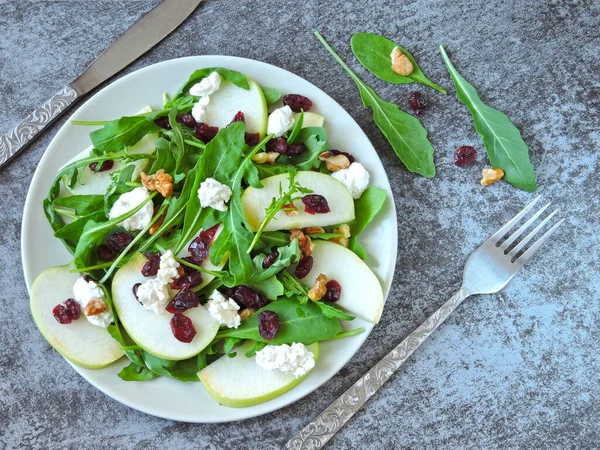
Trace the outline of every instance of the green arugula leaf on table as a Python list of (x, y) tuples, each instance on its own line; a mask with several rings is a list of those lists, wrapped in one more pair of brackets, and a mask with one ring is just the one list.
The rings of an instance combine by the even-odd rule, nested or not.
[(350, 76), (357, 86), (365, 108), (370, 107), (373, 112), (374, 120), (383, 134), (390, 143), (397, 155), (409, 171), (419, 174), (427, 178), (432, 178), (436, 175), (433, 159), (434, 150), (427, 138), (427, 132), (417, 118), (400, 110), (397, 105), (383, 100), (355, 74), (323, 38), (319, 33), (315, 31), (315, 34), (322, 44)]
[(472, 114), (476, 131), (483, 139), (488, 156), (492, 166), (504, 170), (504, 179), (518, 188), (531, 192), (537, 189), (534, 170), (529, 159), (528, 147), (522, 139), (518, 129), (511, 123), (506, 115), (486, 105), (480, 98), (476, 89), (463, 78), (454, 67), (444, 49), (441, 45), (440, 52), (455, 85), (459, 100), (468, 107)]
[[(422, 72), (412, 55), (404, 48), (396, 44), (392, 41), (382, 36), (371, 33), (355, 33), (351, 39), (351, 46), (354, 54), (361, 64), (377, 77), (385, 81), (395, 84), (404, 84), (417, 82), (429, 86), (445, 95), (447, 91), (429, 80)], [(403, 76), (393, 71), (391, 67), (391, 59), (390, 55), (394, 47), (396, 46), (406, 55), (413, 65), (414, 70), (409, 76)]]
[(175, 94), (172, 101), (165, 106), (171, 106), (176, 101), (187, 94), (192, 86), (200, 81), (214, 72), (218, 72), (222, 79), (226, 80), (245, 90), (249, 90), (250, 88), (248, 81), (245, 75), (239, 72), (219, 67), (212, 68), (206, 68), (197, 70), (190, 76), (188, 80)]
[(374, 186), (369, 186), (363, 193), (359, 199), (355, 200), (355, 206), (356, 216), (354, 220), (349, 223), (351, 236), (349, 242), (349, 248), (362, 259), (366, 259), (367, 255), (363, 247), (357, 242), (357, 236), (368, 226), (384, 205), (387, 195), (386, 191)]
[(281, 91), (275, 88), (266, 87), (262, 87), (262, 89), (265, 99), (267, 106), (269, 106), (273, 104), (279, 100), (282, 96), (282, 95)]

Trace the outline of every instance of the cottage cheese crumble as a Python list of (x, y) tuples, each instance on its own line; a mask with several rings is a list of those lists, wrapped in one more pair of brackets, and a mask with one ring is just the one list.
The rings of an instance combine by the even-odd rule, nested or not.
[(257, 364), (264, 369), (269, 371), (278, 370), (286, 374), (292, 374), (297, 378), (306, 375), (315, 365), (314, 354), (308, 350), (304, 344), (300, 343), (294, 343), (290, 346), (286, 344), (280, 345), (269, 345), (256, 353), (255, 358)]

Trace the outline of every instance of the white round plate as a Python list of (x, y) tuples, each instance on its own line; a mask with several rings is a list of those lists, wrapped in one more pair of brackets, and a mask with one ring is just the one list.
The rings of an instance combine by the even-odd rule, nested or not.
[[(307, 81), (283, 69), (259, 61), (227, 56), (197, 56), (166, 61), (141, 69), (116, 81), (93, 96), (72, 115), (73, 120), (106, 120), (134, 114), (144, 106), (161, 107), (163, 92), (174, 93), (187, 79), (194, 70), (207, 67), (224, 67), (239, 71), (252, 78), (261, 86), (278, 88), (284, 93), (297, 93), (309, 97), (315, 105), (314, 111), (325, 116), (325, 126), (333, 147), (353, 154), (370, 171), (372, 183), (388, 192), (388, 197), (383, 210), (359, 240), (369, 254), (368, 264), (380, 279), (387, 297), (392, 279), (396, 260), (397, 238), (396, 214), (392, 194), (386, 174), (374, 148), (358, 125), (342, 107), (325, 93)], [(359, 319), (350, 323), (352, 328), (364, 326), (366, 332), (353, 337), (322, 343), (321, 356), (314, 369), (304, 381), (287, 393), (266, 403), (246, 408), (233, 408), (220, 405), (208, 395), (201, 383), (186, 383), (163, 377), (143, 382), (124, 382), (116, 374), (128, 361), (124, 358), (105, 369), (91, 370), (72, 366), (90, 383), (119, 402), (149, 414), (177, 421), (205, 423), (236, 421), (264, 414), (281, 408), (305, 396), (326, 382), (341, 369), (360, 348), (374, 326)], [(22, 259), (25, 278), (29, 290), (36, 276), (47, 267), (66, 264), (71, 260), (69, 253), (55, 237), (43, 213), (42, 203), (58, 170), (63, 164), (90, 145), (89, 134), (93, 128), (73, 125), (69, 121), (58, 132), (43, 156), (32, 179), (25, 206), (22, 227)]]

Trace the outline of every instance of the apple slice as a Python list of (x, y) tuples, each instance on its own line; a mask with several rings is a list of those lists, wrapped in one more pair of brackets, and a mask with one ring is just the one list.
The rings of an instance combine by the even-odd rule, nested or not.
[[(313, 127), (323, 127), (324, 123), (324, 117), (318, 114), (310, 112), (305, 112), (302, 125), (302, 128)], [(301, 113), (293, 113), (294, 121), (295, 123), (299, 118)]]
[(210, 101), (207, 110), (207, 123), (212, 126), (225, 127), (231, 122), (237, 112), (241, 111), (245, 114), (246, 132), (251, 133), (259, 133), (261, 138), (265, 136), (267, 128), (267, 118), (268, 114), (267, 107), (263, 92), (259, 85), (251, 79), (247, 78), (250, 89), (248, 90), (243, 89), (226, 80), (222, 80), (219, 89), (214, 93), (210, 95)]
[[(337, 180), (329, 175), (310, 171), (300, 171), (295, 179), (300, 185), (313, 191), (314, 194), (319, 194), (325, 197), (331, 211), (324, 214), (310, 214), (305, 212), (304, 205), (300, 199), (293, 203), (298, 209), (298, 214), (287, 215), (284, 211), (279, 211), (267, 225), (263, 231), (270, 231), (300, 228), (311, 226), (326, 226), (349, 222), (355, 218), (354, 201), (347, 188)], [(258, 189), (251, 187), (247, 188), (242, 196), (242, 205), (245, 216), (252, 230), (256, 231), (265, 217), (267, 208), (273, 199), (279, 197), (280, 185), (284, 192), (289, 189), (289, 174), (280, 174), (261, 180), (264, 188)]]
[[(197, 375), (209, 394), (222, 405), (233, 407), (246, 407), (256, 405), (273, 399), (287, 392), (300, 383), (308, 374), (302, 377), (296, 378), (292, 375), (276, 371), (268, 371), (257, 365), (254, 357), (246, 358), (245, 353), (253, 342), (248, 342), (236, 349), (236, 356), (232, 358), (225, 355), (202, 370)], [(307, 347), (318, 359), (318, 342)]]
[(380, 319), (384, 302), (383, 292), (379, 280), (371, 270), (355, 253), (339, 244), (320, 240), (313, 240), (314, 246), (312, 253), (313, 266), (309, 274), (300, 281), (308, 287), (312, 287), (317, 277), (321, 273), (325, 274), (329, 280), (336, 280), (342, 287), (340, 299), (335, 304), (343, 308), (352, 314), (373, 323), (378, 323)]
[(79, 366), (91, 369), (97, 369), (105, 367), (122, 357), (124, 354), (119, 343), (110, 336), (106, 329), (93, 325), (82, 315), (79, 319), (68, 324), (60, 324), (54, 317), (52, 311), (55, 306), (73, 297), (73, 285), (79, 276), (78, 272), (70, 272), (75, 266), (69, 265), (48, 268), (35, 279), (30, 292), (30, 305), (33, 318), (41, 333), (52, 346), (66, 359)]
[(132, 340), (146, 351), (160, 358), (171, 360), (181, 360), (189, 358), (199, 353), (212, 341), (219, 328), (219, 324), (202, 305), (187, 310), (183, 314), (191, 319), (197, 333), (190, 343), (184, 343), (179, 341), (173, 336), (170, 325), (172, 314), (168, 313), (157, 315), (141, 306), (133, 294), (132, 288), (135, 283), (144, 283), (148, 279), (141, 274), (141, 269), (147, 260), (143, 254), (137, 254), (131, 261), (117, 271), (112, 282), (112, 292), (114, 305), (123, 326)]

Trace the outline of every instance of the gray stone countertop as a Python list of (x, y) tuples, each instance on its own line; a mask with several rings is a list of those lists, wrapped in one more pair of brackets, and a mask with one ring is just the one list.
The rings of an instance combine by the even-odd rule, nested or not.
[[(233, 424), (205, 425), (178, 423), (149, 416), (119, 404), (84, 381), (47, 343), (33, 324), (20, 262), (20, 224), (29, 182), (43, 151), (66, 118), (59, 120), (20, 157), (0, 173), (0, 346), (0, 448), (281, 448), (285, 442), (441, 305), (459, 287), (464, 260), (473, 249), (534, 196), (502, 182), (486, 189), (479, 186), (480, 171), (488, 161), (467, 109), (460, 103), (436, 47), (444, 43), (457, 68), (488, 104), (508, 114), (528, 144), (541, 193), (559, 207), (566, 222), (552, 243), (501, 293), (471, 298), (437, 331), (332, 442), (331, 448), (591, 448), (600, 446), (600, 359), (597, 352), (600, 339), (599, 171), (600, 5), (597, 1), (436, 2), (269, 1), (265, 2), (209, 0), (170, 36), (122, 73), (168, 59), (197, 54), (220, 54), (242, 56), (275, 64), (310, 80), (338, 101), (359, 123), (378, 150), (392, 184), (398, 215), (399, 240), (396, 273), (383, 317), (358, 354), (330, 382), (298, 402), (274, 413)], [(158, 1), (0, 1), (0, 130), (5, 131), (82, 71), (89, 62)], [(422, 121), (436, 150), (437, 178), (429, 180), (413, 175), (402, 166), (372, 120), (371, 111), (363, 109), (355, 85), (314, 38), (311, 31), (319, 29), (344, 59), (385, 99), (397, 102), (406, 111), (409, 92), (419, 88), (430, 103)], [(392, 86), (368, 74), (353, 57), (348, 44), (353, 32), (374, 31), (395, 39), (411, 51), (430, 78), (449, 89), (447, 97), (421, 85)], [(453, 166), (452, 154), (459, 145), (474, 145), (480, 153), (476, 164), (464, 170)]]

